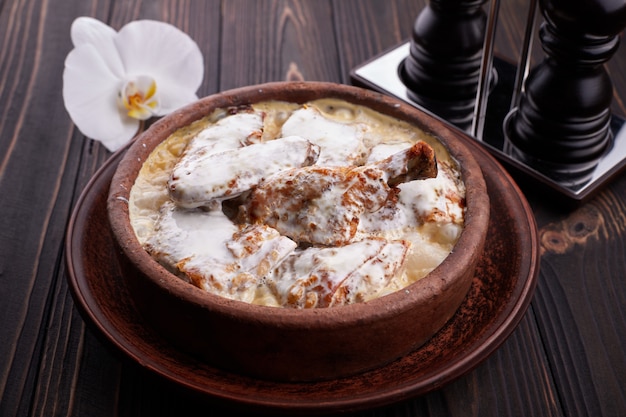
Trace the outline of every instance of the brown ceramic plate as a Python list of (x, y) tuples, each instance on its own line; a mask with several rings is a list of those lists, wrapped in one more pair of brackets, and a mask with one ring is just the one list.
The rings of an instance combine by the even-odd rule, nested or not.
[(487, 243), (468, 295), (454, 317), (428, 342), (418, 350), (384, 367), (355, 376), (335, 380), (311, 383), (281, 383), (265, 381), (223, 371), (210, 366), (174, 348), (141, 319), (134, 308), (126, 287), (121, 268), (115, 255), (111, 233), (107, 221), (106, 202), (110, 181), (123, 152), (118, 152), (97, 172), (84, 191), (76, 206), (67, 231), (66, 252), (69, 285), (75, 301), (86, 321), (114, 347), (145, 368), (173, 382), (196, 392), (247, 410), (279, 412), (294, 414), (356, 410), (380, 406), (417, 396), (439, 388), (473, 369), (499, 347), (515, 328), (526, 311), (533, 295), (539, 268), (539, 247), (536, 225), (530, 207), (515, 183), (497, 161), (470, 139), (466, 143), (483, 169), (491, 201), (491, 215)]

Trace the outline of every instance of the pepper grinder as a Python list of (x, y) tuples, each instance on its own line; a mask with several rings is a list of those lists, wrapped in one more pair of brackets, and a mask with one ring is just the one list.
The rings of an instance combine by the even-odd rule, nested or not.
[(401, 66), (399, 73), (403, 83), (407, 88), (407, 96), (416, 103), (461, 128), (466, 129), (472, 122), (478, 86), (487, 18), (482, 7), (488, 0), (430, 0), (426, 7), (422, 10), (415, 21), (410, 42), (410, 53)]
[(566, 182), (585, 182), (612, 143), (610, 106), (613, 92), (612, 82), (603, 64), (613, 56), (619, 45), (619, 34), (626, 25), (626, 0), (541, 0), (540, 5), (544, 18), (539, 33), (541, 44), (545, 54), (543, 61), (530, 71), (520, 98), (518, 107), (511, 110), (504, 123), (505, 134), (512, 145), (511, 150), (519, 158), (540, 171)]

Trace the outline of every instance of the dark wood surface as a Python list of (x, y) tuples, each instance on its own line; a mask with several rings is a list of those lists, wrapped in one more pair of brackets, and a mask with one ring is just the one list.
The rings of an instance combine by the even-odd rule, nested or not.
[[(205, 57), (205, 78), (198, 94), (205, 95), (239, 86), (278, 80), (315, 80), (349, 83), (349, 70), (409, 37), (413, 21), (423, 6), (424, 0), (329, 0), (291, 1), (249, 0), (0, 0), (0, 416), (133, 416), (228, 415), (233, 414), (153, 376), (106, 347), (79, 315), (68, 289), (64, 259), (64, 234), (75, 202), (89, 179), (111, 154), (105, 148), (81, 135), (66, 114), (61, 97), (63, 62), (71, 47), (69, 28), (74, 18), (83, 15), (94, 16), (117, 29), (131, 20), (146, 18), (168, 21), (188, 33), (199, 45)], [(479, 367), (443, 388), (423, 396), (375, 410), (360, 411), (360, 416), (626, 416), (626, 173), (585, 204), (574, 208), (564, 206), (520, 179), (520, 184), (533, 209), (540, 230), (542, 257), (537, 289), (529, 310), (509, 339)], [(502, 5), (496, 52), (514, 59), (521, 48), (527, 3), (523, 0), (506, 0)], [(607, 67), (615, 85), (613, 113), (626, 116), (626, 45), (622, 45)]]

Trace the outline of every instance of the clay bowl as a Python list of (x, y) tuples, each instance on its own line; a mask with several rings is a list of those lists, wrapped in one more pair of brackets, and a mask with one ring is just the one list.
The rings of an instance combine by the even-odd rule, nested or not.
[[(489, 218), (489, 200), (480, 167), (459, 138), (460, 133), (434, 117), (396, 100), (368, 90), (338, 84), (309, 82), (281, 82), (241, 88), (206, 97), (161, 119), (136, 139), (121, 161), (112, 180), (107, 206), (110, 223), (131, 294), (137, 308), (147, 321), (174, 346), (221, 369), (258, 378), (281, 381), (311, 381), (339, 378), (382, 366), (418, 348), (436, 333), (453, 315), (468, 292), (477, 262), (482, 254)], [(328, 308), (301, 310), (252, 305), (208, 293), (176, 277), (161, 266), (140, 246), (130, 225), (128, 207), (129, 192), (143, 163), (154, 148), (176, 130), (220, 108), (270, 100), (280, 100), (299, 103), (329, 97), (345, 100), (408, 122), (436, 136), (460, 164), (466, 188), (466, 225), (452, 253), (429, 275), (404, 289), (369, 302)]]

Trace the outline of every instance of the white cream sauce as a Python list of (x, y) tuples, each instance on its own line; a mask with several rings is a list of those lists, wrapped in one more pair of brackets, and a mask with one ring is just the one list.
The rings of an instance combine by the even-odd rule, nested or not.
[(208, 149), (197, 145), (192, 149), (184, 153), (180, 161), (174, 168), (168, 182), (169, 195), (178, 206), (189, 208), (205, 206), (213, 202), (236, 197), (249, 190), (267, 177), (273, 174), (290, 168), (311, 165), (318, 159), (319, 147), (298, 136), (291, 136), (277, 140), (221, 151), (214, 151), (212, 146)]
[(367, 152), (364, 142), (364, 132), (366, 127), (360, 123), (339, 123), (324, 116), (316, 107), (306, 106), (293, 112), (283, 125), (281, 137), (296, 135), (304, 137), (321, 148), (321, 152), (317, 164), (321, 166), (361, 165)]

